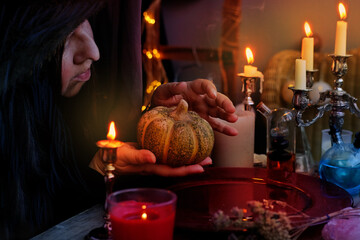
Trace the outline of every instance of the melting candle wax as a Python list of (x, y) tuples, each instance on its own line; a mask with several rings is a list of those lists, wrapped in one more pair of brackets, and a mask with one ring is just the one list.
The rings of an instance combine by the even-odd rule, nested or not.
[(118, 148), (123, 145), (123, 143), (119, 141), (115, 140), (111, 140), (111, 139), (109, 140), (101, 140), (96, 143), (98, 147), (103, 148)]

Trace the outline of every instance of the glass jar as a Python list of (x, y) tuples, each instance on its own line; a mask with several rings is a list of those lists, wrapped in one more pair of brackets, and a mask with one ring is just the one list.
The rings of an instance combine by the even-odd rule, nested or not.
[(267, 122), (267, 145), (266, 149), (267, 157), (267, 169), (282, 170), (290, 172), (295, 172), (296, 132), (296, 124), (294, 115), (293, 111), (285, 108), (278, 108), (271, 111), (265, 104), (261, 102), (257, 107), (258, 111), (266, 118)]

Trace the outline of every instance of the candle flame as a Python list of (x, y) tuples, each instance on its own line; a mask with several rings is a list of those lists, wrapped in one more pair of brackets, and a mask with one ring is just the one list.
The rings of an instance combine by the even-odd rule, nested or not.
[(250, 48), (248, 47), (247, 46), (246, 51), (245, 49), (248, 64), (252, 64), (254, 61), (254, 57), (252, 52)]
[(144, 220), (148, 219), (147, 218), (147, 214), (146, 213), (142, 213), (141, 218)]
[(344, 7), (343, 3), (339, 3), (338, 7), (340, 16), (341, 21), (342, 20), (346, 19), (347, 16), (345, 7)]
[(115, 124), (114, 121), (111, 121), (110, 125), (109, 126), (109, 130), (107, 136), (108, 139), (110, 140), (114, 140), (116, 136)]
[(312, 36), (312, 33), (309, 23), (306, 21), (304, 25), (305, 32), (307, 37), (308, 37)]

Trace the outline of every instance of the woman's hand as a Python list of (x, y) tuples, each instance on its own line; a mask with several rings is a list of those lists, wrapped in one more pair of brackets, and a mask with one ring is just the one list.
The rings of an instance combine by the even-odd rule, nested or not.
[[(165, 165), (155, 164), (156, 160), (155, 155), (151, 151), (143, 149), (136, 149), (136, 143), (125, 143), (124, 145), (117, 149), (117, 160), (114, 165), (117, 172), (121, 174), (139, 173), (140, 174), (153, 174), (161, 176), (170, 177), (184, 176), (192, 174), (200, 173), (204, 171), (204, 166), (212, 164), (212, 160), (208, 157), (198, 164), (184, 166), (175, 168)], [(104, 164), (102, 160), (99, 151), (94, 157), (90, 164), (90, 168), (91, 167), (99, 172), (104, 175)]]
[(221, 121), (219, 121), (219, 118), (230, 122), (235, 122), (239, 118), (235, 113), (235, 107), (229, 98), (224, 94), (217, 92), (216, 86), (209, 80), (205, 79), (196, 79), (196, 80), (187, 82), (169, 83), (159, 86), (154, 93), (152, 99), (152, 106), (166, 106), (168, 107), (177, 105), (181, 99), (186, 100), (189, 105), (189, 110), (195, 111), (203, 118), (208, 121), (213, 128), (215, 130), (231, 136), (237, 135), (237, 130)]

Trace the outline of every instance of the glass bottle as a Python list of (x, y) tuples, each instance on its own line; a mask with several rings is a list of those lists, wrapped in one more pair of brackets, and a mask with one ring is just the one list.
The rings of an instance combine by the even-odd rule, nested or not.
[(267, 144), (266, 148), (267, 158), (267, 169), (282, 170), (289, 172), (295, 172), (295, 153), (296, 139), (295, 135), (296, 125), (294, 117), (294, 113), (290, 110), (285, 108), (279, 108), (271, 110), (262, 102), (260, 102), (257, 107), (257, 110), (266, 118), (267, 124)]
[(355, 134), (355, 139), (353, 143), (344, 143), (341, 139), (341, 135), (338, 141), (334, 141), (332, 147), (329, 149), (322, 155), (319, 166), (319, 170), (320, 178), (329, 182), (333, 183), (349, 192), (351, 194), (355, 194), (360, 192), (360, 132)]

